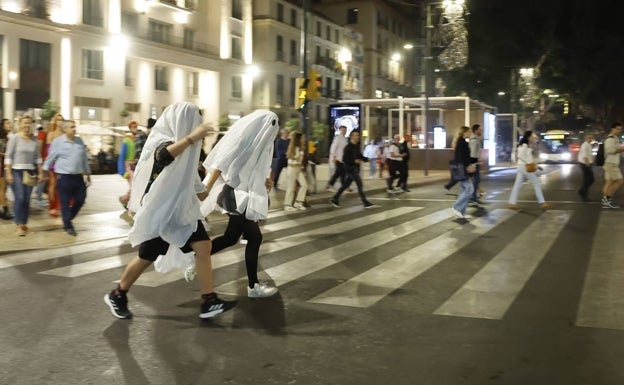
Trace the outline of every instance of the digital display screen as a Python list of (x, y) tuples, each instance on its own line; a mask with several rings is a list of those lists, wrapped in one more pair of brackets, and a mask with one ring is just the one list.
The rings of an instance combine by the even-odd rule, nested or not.
[(361, 105), (357, 104), (349, 104), (347, 105), (344, 104), (340, 105), (329, 105), (329, 112), (330, 132), (329, 131), (330, 143), (334, 136), (339, 134), (339, 126), (345, 126), (347, 130), (346, 135), (348, 138), (353, 130), (360, 132), (361, 123), (360, 125)]

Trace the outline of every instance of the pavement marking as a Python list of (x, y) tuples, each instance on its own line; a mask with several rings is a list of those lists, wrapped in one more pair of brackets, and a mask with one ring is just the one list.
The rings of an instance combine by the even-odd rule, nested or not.
[[(373, 305), (395, 290), (412, 280), (505, 221), (517, 212), (505, 209), (493, 210), (487, 217), (481, 217), (470, 221), (471, 229), (464, 231), (460, 230), (466, 225), (459, 226), (414, 248), (392, 258), (367, 271), (360, 274), (337, 286), (313, 298), (309, 302), (347, 306), (365, 308)], [(458, 230), (463, 232), (458, 238)]]
[[(515, 238), (477, 273), (436, 310), (433, 314), (501, 320), (527, 282), (537, 267), (551, 248), (572, 215), (571, 211), (550, 210), (543, 213), (537, 218), (520, 234)], [(526, 246), (531, 245), (530, 250)]]
[(624, 298), (622, 294), (622, 282), (624, 275), (624, 237), (618, 235), (616, 230), (621, 228), (622, 215), (620, 210), (606, 210), (601, 212), (594, 238), (588, 268), (586, 274), (575, 325), (585, 327), (604, 328), (624, 330)]
[[(328, 267), (366, 251), (393, 241), (448, 219), (451, 214), (449, 209), (445, 209), (399, 224), (331, 247), (270, 268), (264, 271), (275, 283), (279, 287), (304, 276)], [(215, 290), (221, 293), (230, 294), (236, 294), (239, 288), (245, 284), (247, 278), (241, 278), (219, 286)], [(400, 209), (405, 213), (405, 208)], [(368, 226), (370, 222), (363, 224)]]
[[(370, 211), (369, 215), (358, 219), (355, 223), (351, 221), (347, 225), (343, 222), (330, 225), (277, 239), (272, 242), (266, 242), (261, 245), (260, 251), (260, 255), (266, 254), (297, 246), (307, 242), (314, 241), (317, 237), (330, 234), (335, 234), (343, 232), (347, 226), (349, 230), (370, 226), (372, 224), (385, 221), (392, 218), (406, 214), (405, 207), (401, 207), (390, 210), (379, 212)], [(182, 278), (181, 272), (176, 270), (174, 275), (168, 273), (164, 274), (153, 271), (146, 272), (140, 276), (135, 285), (154, 287), (169, 283)], [(244, 260), (244, 253), (241, 247), (212, 255), (212, 267), (215, 269), (237, 263)], [(341, 215), (345, 215), (357, 209), (355, 208), (337, 210), (317, 215), (317, 217), (321, 217), (326, 219), (334, 219)], [(288, 227), (296, 227), (304, 217), (298, 219), (290, 220)], [(414, 210), (420, 210), (424, 207), (418, 207)], [(362, 206), (358, 206), (359, 210), (363, 210)]]
[(74, 264), (40, 272), (39, 274), (53, 275), (63, 277), (72, 278), (123, 266), (129, 263), (132, 259), (138, 255), (137, 252), (128, 253), (99, 259), (87, 262)]
[(50, 249), (46, 249), (34, 251), (27, 251), (0, 257), (0, 269), (17, 266), (67, 256), (114, 247), (118, 247), (128, 243), (126, 235), (118, 238), (95, 242)]

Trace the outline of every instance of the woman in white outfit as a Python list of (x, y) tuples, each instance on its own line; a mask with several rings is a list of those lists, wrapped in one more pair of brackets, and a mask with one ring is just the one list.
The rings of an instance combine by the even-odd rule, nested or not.
[[(305, 199), (307, 190), (307, 183), (305, 174), (302, 167), (303, 155), (304, 157), (303, 149), (305, 145), (305, 138), (302, 133), (296, 132), (291, 139), (287, 152), (288, 164), (287, 171), (288, 183), (284, 201), (284, 211), (307, 210), (303, 203)], [(300, 188), (293, 204), (294, 192), (298, 181), (300, 185)]]
[(537, 139), (536, 135), (531, 132), (533, 131), (526, 131), (519, 143), (517, 149), (517, 173), (515, 181), (508, 203), (510, 209), (518, 210), (520, 206), (517, 206), (518, 194), (525, 180), (528, 180), (533, 186), (537, 200), (543, 210), (551, 206), (547, 203), (546, 203), (543, 195), (540, 182), (535, 171), (527, 171), (527, 164), (536, 164), (531, 147), (536, 143)]

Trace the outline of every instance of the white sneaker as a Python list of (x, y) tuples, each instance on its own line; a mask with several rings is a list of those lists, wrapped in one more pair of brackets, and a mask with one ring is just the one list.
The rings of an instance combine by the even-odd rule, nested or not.
[(473, 217), (473, 216), (468, 214), (464, 214), (463, 217), (463, 219), (472, 219)]
[(184, 277), (185, 281), (189, 283), (191, 282), (195, 279), (196, 275), (195, 263), (192, 264), (188, 265), (184, 271)]
[(240, 238), (239, 243), (242, 245), (246, 245), (248, 244), (248, 240), (243, 238)]
[(456, 218), (460, 219), (464, 219), (465, 217), (466, 216), (457, 210), (453, 208), (451, 208), (452, 211)]
[(264, 282), (256, 283), (252, 289), (247, 286), (247, 293), (249, 298), (264, 298), (272, 296), (279, 291), (276, 287), (268, 286), (268, 284)]
[(326, 191), (329, 192), (336, 192), (336, 190), (332, 187), (334, 186), (327, 186)]
[(300, 202), (295, 202), (293, 205), (294, 208), (298, 210), (302, 210), (303, 211), (308, 209)]
[(286, 205), (288, 206), (284, 206), (284, 211), (297, 211), (297, 209), (293, 206)]
[(395, 193), (399, 194), (404, 192), (404, 190), (400, 187), (396, 187), (394, 190)]

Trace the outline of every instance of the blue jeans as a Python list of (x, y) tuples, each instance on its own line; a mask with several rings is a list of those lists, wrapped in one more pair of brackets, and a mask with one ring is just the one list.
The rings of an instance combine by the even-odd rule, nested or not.
[[(73, 229), (72, 221), (75, 217), (85, 202), (87, 189), (82, 174), (57, 174), (57, 186), (61, 207), (62, 218), (65, 231), (66, 230)], [(71, 198), (75, 199), (73, 205), (70, 207)]]
[(359, 174), (360, 172), (359, 168), (346, 167), (346, 174), (344, 182), (340, 188), (333, 197), (333, 199), (338, 200), (341, 194), (350, 186), (352, 182), (355, 182), (358, 190), (358, 193), (361, 199), (363, 204), (365, 205), (369, 203), (365, 195), (363, 190), (363, 186), (361, 178)]
[(27, 186), (23, 184), (23, 170), (19, 169), (12, 169), (13, 177), (13, 183), (10, 185), (14, 195), (14, 223), (18, 225), (26, 225), (28, 221), (30, 198), (33, 188), (32, 186)]
[(471, 200), (473, 201), (477, 201), (478, 199), (478, 191), (480, 183), (480, 165), (476, 163), (476, 170), (473, 176), (473, 183), (474, 189)]
[(456, 201), (452, 207), (456, 210), (465, 215), (468, 203), (472, 196), (474, 189), (473, 183), (470, 178), (460, 181), (460, 191), (458, 197)]

